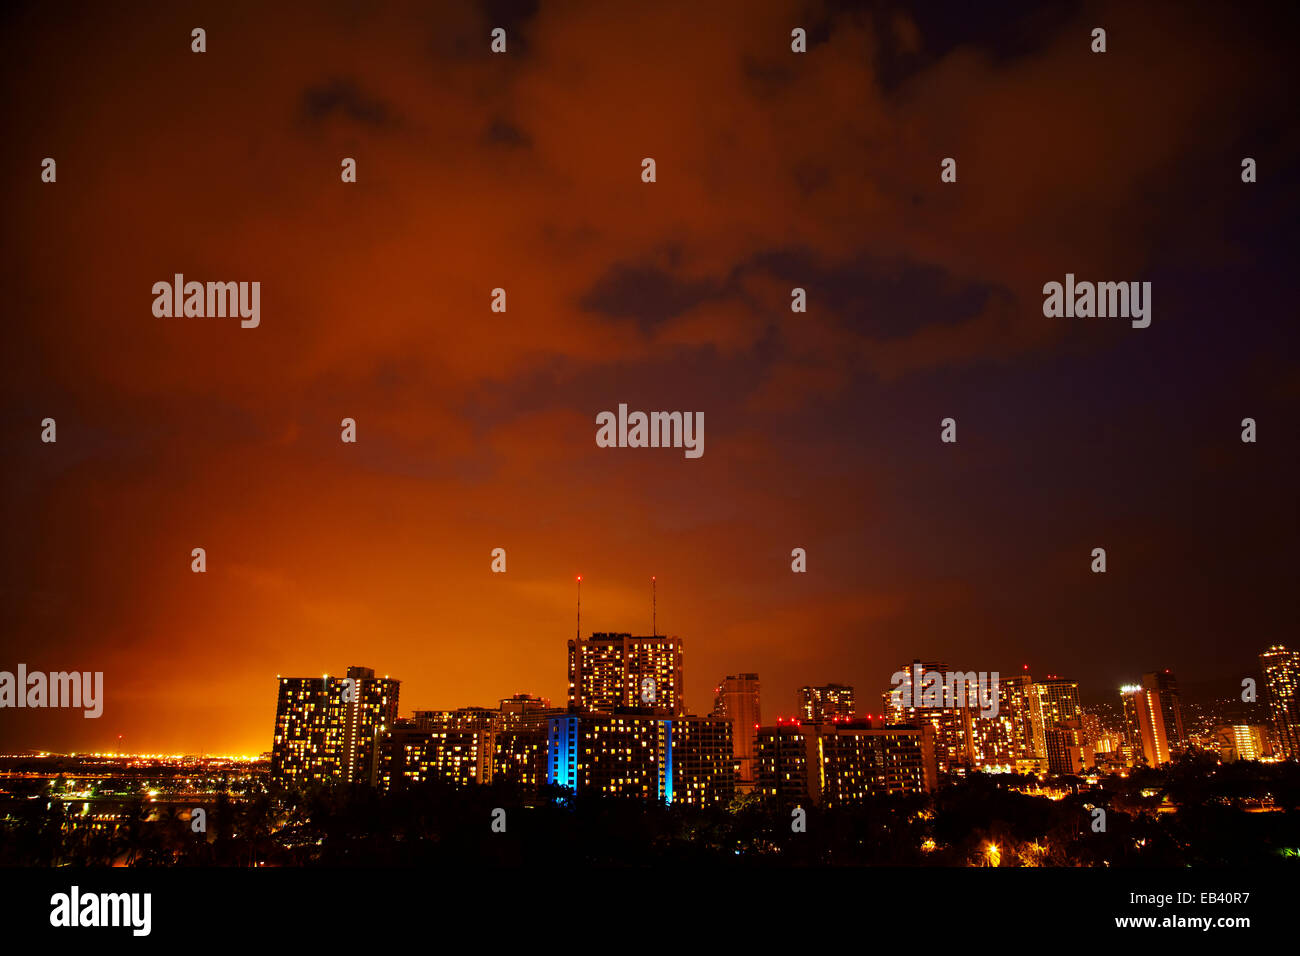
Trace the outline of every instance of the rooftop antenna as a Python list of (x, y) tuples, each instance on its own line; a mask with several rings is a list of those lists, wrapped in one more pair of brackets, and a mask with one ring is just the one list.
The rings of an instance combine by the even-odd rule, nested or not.
[(582, 575), (577, 575), (577, 622), (576, 635), (579, 642), (581, 638), (580, 627), (581, 601), (581, 587)]
[(652, 637), (657, 637), (657, 588), (655, 576), (652, 576)]

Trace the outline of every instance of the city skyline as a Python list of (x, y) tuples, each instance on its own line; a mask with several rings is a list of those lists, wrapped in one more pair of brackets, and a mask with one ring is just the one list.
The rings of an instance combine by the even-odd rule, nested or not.
[[(764, 708), (773, 717), (794, 718), (807, 713), (807, 705), (800, 703), (808, 691), (841, 688), (848, 692), (852, 708), (856, 688), (858, 713), (871, 714), (878, 710), (883, 714), (889, 709), (887, 704), (877, 707), (867, 702), (875, 701), (877, 690), (887, 699), (889, 683), (887, 678), (877, 687), (869, 682), (856, 683), (845, 680), (832, 680), (813, 685), (805, 684), (792, 688), (788, 695), (781, 692), (784, 681), (764, 677), (763, 683), (769, 688)], [(237, 745), (226, 749), (189, 746), (171, 747), (133, 746), (107, 729), (99, 738), (98, 746), (66, 746), (0, 741), (0, 752), (44, 751), (54, 753), (199, 753), (217, 755), (268, 753), (267, 747), (256, 747), (254, 737), (249, 737), (242, 748)], [(688, 697), (680, 702), (678, 713), (701, 715), (712, 713), (716, 706), (717, 685), (707, 680), (685, 681)], [(1081, 703), (1087, 706), (1107, 705), (1117, 700), (1130, 689), (1126, 682), (1111, 688), (1092, 687), (1073, 679)], [(1233, 691), (1240, 692), (1240, 677), (1214, 682), (1217, 692), (1188, 694), (1185, 685), (1178, 692), (1184, 702), (1204, 702), (1237, 696)], [(535, 686), (500, 692), (487, 701), (499, 700), (512, 694), (534, 695), (551, 700), (563, 701), (571, 697), (572, 689), (561, 679), (561, 690), (556, 693), (546, 693)], [(461, 708), (480, 706), (481, 701), (454, 698), (438, 701), (422, 701), (405, 709), (404, 714), (432, 707)], [(76, 727), (81, 725), (80, 711), (76, 711), (77, 718), (70, 721), (67, 709), (26, 710), (47, 718), (61, 718), (63, 723)], [(591, 631), (582, 642), (613, 637), (644, 641), (650, 637), (633, 637), (630, 632), (610, 631)], [(675, 634), (659, 634), (653, 640), (674, 642), (677, 648), (679, 675), (681, 666), (680, 660), (690, 642)], [(1117, 668), (1127, 679), (1144, 675), (1154, 680), (1158, 674), (1140, 668)], [(1008, 681), (1034, 669), (1022, 664), (1019, 669), (1002, 671), (1002, 680)], [(988, 665), (983, 661), (973, 662), (964, 660), (952, 670)], [(1241, 676), (1256, 679), (1264, 677), (1263, 666)], [(7, 708), (4, 713), (15, 716), (24, 714), (23, 710)], [(419, 685), (419, 681), (401, 677), (404, 686)], [(570, 667), (573, 659), (573, 639), (568, 639)], [(620, 706), (636, 705), (629, 697)], [(1055, 679), (1056, 675), (1043, 672), (1045, 679)], [(947, 663), (927, 665), (947, 669)], [(84, 721), (93, 729), (98, 721)], [(1162, 668), (1166, 674), (1178, 668)], [(1262, 656), (1257, 653), (1254, 658), (1262, 663)], [(273, 704), (267, 713), (275, 713)], [(913, 656), (918, 663), (924, 658)], [(897, 669), (889, 668), (891, 675)], [(1261, 694), (1265, 683), (1261, 681)], [(408, 689), (408, 701), (412, 698)]]
[[(109, 733), (102, 735), (98, 746), (67, 746), (36, 744), (18, 742), (0, 743), (0, 752), (20, 753), (34, 751), (57, 753), (142, 753), (234, 755), (249, 755), (268, 752), (270, 748), (254, 746), (256, 740), (250, 737), (243, 748), (214, 749), (191, 746), (163, 747), (135, 746)], [(810, 689), (843, 688), (849, 692), (851, 702), (856, 688), (858, 696), (857, 712), (870, 715), (878, 710), (883, 714), (888, 710), (887, 706), (874, 706), (866, 702), (875, 700), (877, 691), (888, 697), (889, 678), (879, 681), (879, 687), (870, 684), (834, 680), (817, 685), (804, 685), (792, 688), (788, 695), (780, 692), (783, 681), (764, 678), (763, 682), (769, 689), (764, 710), (773, 717), (771, 721), (764, 720), (765, 727), (779, 717), (788, 719), (800, 716), (800, 696)], [(682, 704), (679, 712), (699, 715), (711, 713), (716, 706), (717, 686), (707, 680), (695, 682), (695, 694)], [(1073, 682), (1080, 686), (1079, 699), (1086, 706), (1107, 705), (1127, 689), (1123, 684), (1112, 688), (1090, 688), (1078, 681)], [(483, 702), (458, 698), (439, 701), (422, 701), (404, 708), (403, 715), (435, 706), (454, 709), (478, 706)], [(1234, 696), (1229, 692), (1240, 689), (1240, 680), (1231, 681), (1225, 680), (1219, 683), (1220, 694), (1188, 695), (1184, 689), (1180, 694), (1184, 701), (1206, 702)], [(551, 700), (564, 701), (569, 695), (561, 678), (561, 690), (554, 694), (545, 693), (533, 687), (515, 689), (506, 694), (504, 690), (488, 700), (499, 700), (511, 695), (534, 695)], [(657, 639), (678, 642), (680, 655), (690, 643), (676, 635), (659, 635)], [(68, 712), (56, 709), (26, 711), (48, 717), (68, 717)], [(592, 631), (585, 640), (610, 636), (631, 636), (626, 632), (610, 632)], [(1033, 671), (1026, 664), (1019, 669), (1003, 671), (1003, 680), (1013, 679), (1025, 670)], [(987, 663), (963, 661), (961, 665), (954, 665), (954, 671)], [(1145, 668), (1130, 669), (1120, 669), (1128, 675), (1145, 673)], [(25, 711), (7, 708), (5, 714), (20, 715)], [(401, 682), (408, 687), (417, 682), (401, 677)], [(1263, 673), (1257, 671), (1243, 676), (1257, 678)], [(274, 704), (264, 710), (272, 715), (275, 709)], [(686, 680), (688, 696), (693, 684)], [(784, 696), (790, 699), (784, 704), (779, 702)], [(66, 721), (74, 727), (78, 726), (77, 721)], [(96, 721), (85, 721), (93, 727)], [(283, 682), (278, 674), (274, 679)], [(777, 691), (770, 689), (775, 683)], [(896, 668), (888, 668), (890, 674)], [(1044, 675), (1050, 679), (1056, 675)]]
[[(859, 711), (860, 689), (840, 682), (800, 688), (798, 717), (762, 716), (762, 677), (754, 671), (725, 676), (715, 686), (712, 714), (687, 714), (679, 691), (689, 680), (689, 659), (679, 637), (601, 632), (564, 641), (570, 684), (564, 706), (521, 692), (484, 706), (433, 709), (402, 701), (400, 676), (355, 663), (319, 677), (278, 675), (270, 760), (43, 754), (0, 759), (0, 790), (5, 830), (16, 838), (4, 858), (27, 863), (211, 864), (256, 866), (353, 865), (465, 854), (517, 860), (558, 841), (575, 860), (671, 859), (681, 853), (746, 865), (766, 862), (964, 866), (1136, 866), (1282, 856), (1295, 801), (1300, 712), (1300, 652), (1275, 643), (1259, 653), (1263, 686), (1244, 679), (1240, 706), (1221, 700), (1208, 711), (1184, 701), (1172, 668), (1143, 672), (1140, 684), (1124, 685), (1108, 707), (1081, 707), (1078, 682), (1062, 675), (953, 670), (947, 663), (915, 659), (892, 673), (880, 715)], [(484, 833), (505, 834), (522, 809), (524, 843), (483, 844)], [(488, 821), (491, 827), (463, 840), (467, 820)], [(648, 828), (659, 833), (650, 846), (638, 840)]]
[[(1300, 653), (1275, 644), (1259, 656), (1266, 670), (1264, 707), (1249, 709), (1256, 719), (1186, 734), (1178, 680), (1172, 669), (1144, 673), (1141, 683), (1119, 688), (1122, 717), (1081, 707), (1078, 682), (1051, 673), (1036, 680), (1025, 670), (1002, 682), (998, 672), (962, 671), (919, 659), (894, 673), (880, 715), (855, 710), (855, 687), (839, 684), (801, 687), (797, 717), (761, 719), (761, 676), (751, 672), (722, 678), (710, 715), (686, 713), (680, 691), (686, 670), (682, 641), (668, 636), (599, 633), (567, 641), (569, 687), (565, 707), (526, 693), (500, 699), (498, 709), (476, 706), (399, 716), (400, 680), (376, 675), (372, 667), (348, 666), (345, 677), (281, 677), (268, 781), (290, 791), (339, 784), (360, 784), (389, 794), (436, 783), (508, 788), (534, 802), (589, 795), (739, 809), (751, 798), (781, 806), (852, 807), (886, 796), (922, 797), (983, 773), (1075, 786), (1216, 755), (1218, 761), (1293, 761), (1300, 720)], [(1244, 680), (1241, 701), (1255, 703), (1250, 680)]]

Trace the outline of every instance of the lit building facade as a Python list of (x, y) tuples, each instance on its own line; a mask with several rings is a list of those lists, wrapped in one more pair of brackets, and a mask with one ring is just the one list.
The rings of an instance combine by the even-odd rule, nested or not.
[(1281, 645), (1273, 645), (1259, 656), (1260, 668), (1264, 678), (1265, 699), (1276, 745), (1282, 757), (1289, 760), (1300, 760), (1300, 652), (1291, 650)]
[(1048, 772), (1056, 774), (1078, 774), (1091, 753), (1084, 742), (1082, 727), (1082, 712), (1077, 681), (1051, 676), (1034, 684), (1034, 690), (1039, 717), (1036, 722), (1042, 729), (1041, 749), (1046, 759)]
[(1016, 726), (1013, 714), (1003, 710), (1000, 702), (997, 715), (983, 716), (978, 708), (968, 706), (961, 709), (964, 726), (964, 737), (968, 746), (967, 761), (972, 768), (988, 771), (1003, 772), (1013, 772), (1017, 770), (1018, 747), (1015, 735)]
[(1138, 685), (1127, 685), (1120, 690), (1123, 699), (1127, 742), (1136, 761), (1154, 767), (1169, 762), (1170, 756), (1168, 740), (1158, 690)]
[(672, 783), (669, 802), (678, 802), (697, 806), (729, 804), (736, 793), (736, 770), (733, 740), (734, 723), (728, 718), (713, 716), (681, 716), (670, 720), (670, 747), (667, 764)]
[(833, 684), (803, 686), (799, 692), (799, 713), (804, 720), (816, 723), (839, 717), (843, 718), (854, 717), (855, 711), (854, 688), (850, 685)]
[(1032, 684), (1027, 677), (1003, 681), (999, 676), (996, 693), (998, 704), (996, 715), (983, 716), (978, 698), (978, 672), (954, 672), (946, 663), (917, 661), (899, 670), (904, 677), (899, 685), (884, 694), (885, 716), (889, 723), (932, 727), (938, 768), (943, 773), (964, 773), (970, 770), (1012, 771), (1023, 768), (1022, 759), (1030, 748), (1026, 741), (1032, 742), (1027, 690)]
[(549, 700), (527, 695), (516, 695), (501, 701), (493, 743), (492, 780), (514, 784), (527, 789), (536, 789), (546, 783), (549, 723), (551, 718), (566, 715), (563, 708), (551, 708)]
[(607, 713), (568, 713), (548, 719), (547, 783), (578, 793), (631, 797), (667, 803), (720, 804), (729, 802), (736, 792), (730, 721), (726, 718), (686, 716), (666, 717), (651, 708), (628, 708)]
[(1170, 754), (1178, 753), (1186, 746), (1187, 738), (1184, 725), (1180, 694), (1175, 676), (1170, 669), (1143, 674), (1142, 686), (1147, 690), (1155, 693), (1161, 715)]
[(744, 673), (738, 675), (728, 676), (716, 687), (713, 712), (714, 716), (726, 718), (731, 722), (736, 768), (736, 788), (742, 792), (747, 792), (753, 788), (756, 777), (754, 758), (756, 733), (761, 723), (760, 688), (758, 674)]
[(932, 731), (927, 727), (871, 727), (865, 720), (821, 726), (817, 732), (819, 776), (814, 796), (821, 805), (831, 807), (855, 804), (875, 795), (917, 794), (933, 790), (937, 783), (937, 766), (934, 752)]
[(279, 678), (276, 721), (271, 760), (271, 779), (288, 787), (333, 781), (374, 785), (378, 782), (382, 738), (396, 721), (400, 681), (388, 678), (376, 678), (371, 668), (349, 667), (344, 678)]
[(1215, 740), (1220, 758), (1225, 763), (1231, 763), (1240, 760), (1257, 760), (1271, 755), (1268, 728), (1261, 725), (1250, 725), (1239, 724), (1221, 726), (1216, 729)]
[[(815, 740), (815, 731), (809, 733), (797, 722), (779, 722), (774, 726), (760, 728), (756, 736), (755, 753), (756, 777), (756, 792), (766, 799), (775, 801), (782, 806), (800, 805), (810, 800), (810, 736)], [(812, 773), (820, 772), (815, 768)]]
[[(635, 637), (629, 634), (594, 633), (588, 638), (579, 638), (568, 641), (568, 705), (582, 712), (603, 713), (619, 708), (642, 708), (648, 706), (665, 714), (680, 715), (685, 713), (682, 640), (673, 636)], [(653, 700), (642, 700), (647, 687), (651, 689)]]
[(467, 707), (449, 711), (416, 711), (412, 720), (399, 722), (385, 740), (380, 777), (382, 787), (407, 786), (438, 780), (460, 786), (490, 783), (497, 712), (486, 708)]
[(886, 794), (910, 794), (928, 792), (937, 786), (938, 768), (935, 755), (934, 732), (930, 725), (873, 727), (867, 719), (842, 722), (832, 721), (819, 724), (790, 722), (760, 729), (756, 744), (757, 793), (784, 806), (805, 804), (843, 806), (861, 802), (872, 796)]
[(1003, 678), (1000, 682), (1000, 706), (1007, 714), (1011, 722), (1016, 772), (1037, 774), (1047, 772), (1046, 739), (1041, 702), (1032, 677), (1027, 672)]

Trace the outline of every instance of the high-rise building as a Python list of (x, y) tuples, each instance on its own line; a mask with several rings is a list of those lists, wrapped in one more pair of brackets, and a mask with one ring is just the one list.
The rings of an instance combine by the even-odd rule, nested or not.
[(385, 788), (414, 785), (437, 780), (460, 786), (490, 782), (492, 744), (494, 739), (491, 712), (475, 707), (456, 711), (418, 711), (415, 720), (402, 721), (386, 736), (380, 775), (381, 786)]
[(1153, 767), (1169, 762), (1170, 756), (1168, 739), (1158, 688), (1135, 685), (1125, 685), (1121, 690), (1124, 708), (1127, 742), (1135, 758)]
[(606, 796), (626, 796), (667, 803), (719, 804), (729, 802), (734, 794), (734, 769), (730, 721), (725, 718), (685, 716), (667, 717), (651, 708), (628, 708), (606, 713), (570, 713), (550, 718), (548, 724), (547, 783), (579, 793), (591, 793)]
[(379, 788), (386, 791), (410, 783), (413, 777), (412, 768), (417, 766), (429, 732), (417, 726), (413, 719), (397, 717), (387, 729), (381, 742), (377, 782)]
[(490, 732), (500, 711), (487, 708), (470, 706), (451, 710), (414, 710), (413, 719), (416, 725), (425, 729), (435, 729), (449, 727), (486, 730)]
[(1215, 739), (1221, 759), (1225, 764), (1240, 760), (1257, 760), (1270, 754), (1268, 728), (1261, 725), (1245, 725), (1239, 724), (1216, 727)]
[(920, 793), (935, 789), (938, 771), (933, 744), (933, 729), (929, 726), (872, 726), (869, 718), (838, 722), (804, 723), (790, 722), (760, 729), (756, 749), (758, 776), (757, 792), (786, 806), (807, 803), (835, 807), (857, 803), (875, 795)]
[(1039, 723), (1042, 729), (1042, 749), (1046, 757), (1048, 771), (1057, 774), (1077, 774), (1081, 768), (1080, 763), (1084, 761), (1084, 744), (1082, 728), (1082, 714), (1077, 681), (1050, 676), (1033, 684), (1037, 707), (1041, 715)]
[(819, 730), (820, 804), (830, 807), (858, 803), (871, 796), (883, 794), (917, 794), (933, 790), (937, 783), (937, 772), (932, 733), (928, 727), (872, 727), (868, 721), (853, 721), (823, 726)]
[(1292, 651), (1281, 645), (1273, 645), (1259, 655), (1260, 667), (1263, 675), (1268, 712), (1277, 748), (1286, 760), (1300, 760), (1300, 651)]
[[(755, 745), (756, 792), (767, 799), (776, 801), (780, 806), (791, 806), (811, 800), (809, 788), (811, 779), (815, 778), (819, 769), (815, 757), (815, 725), (810, 725), (808, 732), (796, 721), (782, 721), (778, 719), (777, 725), (759, 728)], [(810, 744), (813, 751), (813, 764), (810, 770)]]
[(1097, 742), (1103, 739), (1105, 735), (1100, 717), (1095, 713), (1085, 708), (1081, 715), (1081, 725), (1084, 739), (1087, 744), (1095, 746)]
[(549, 700), (522, 694), (501, 700), (493, 748), (492, 777), (494, 782), (512, 783), (528, 789), (535, 789), (546, 783), (549, 723), (551, 718), (562, 716), (567, 712), (562, 708), (551, 708)]
[(1026, 672), (1005, 678), (1000, 682), (1001, 706), (1006, 709), (1012, 720), (1013, 745), (1016, 756), (1016, 768), (1018, 772), (1037, 774), (1047, 772), (1046, 739), (1041, 700), (1031, 675)]
[(713, 715), (726, 718), (731, 722), (736, 765), (736, 788), (743, 793), (752, 790), (755, 781), (754, 748), (757, 731), (761, 723), (759, 675), (752, 673), (743, 673), (738, 675), (729, 675), (715, 688)]
[(1127, 762), (1131, 767), (1143, 763), (1143, 753), (1140, 717), (1135, 693), (1142, 689), (1136, 685), (1124, 685), (1120, 689), (1123, 717), (1123, 740), (1125, 753), (1128, 758)]
[(438, 778), (460, 785), (474, 783), (485, 784), (491, 782), (493, 742), (497, 724), (498, 711), (480, 707), (465, 707), (446, 711), (421, 710), (414, 712), (414, 725), (426, 734), (422, 748), (413, 751), (415, 762), (406, 764), (407, 781), (416, 783)]
[(805, 686), (799, 690), (799, 712), (803, 719), (816, 723), (837, 718), (849, 718), (855, 715), (854, 689), (851, 685), (833, 684)]
[(400, 681), (388, 678), (375, 678), (373, 668), (349, 667), (344, 678), (279, 678), (276, 721), (271, 760), (271, 779), (291, 787), (330, 781), (373, 785), (377, 783), (382, 738), (396, 721)]
[(1142, 687), (1156, 694), (1170, 751), (1174, 753), (1181, 751), (1187, 742), (1183, 719), (1181, 700), (1176, 679), (1172, 671), (1167, 669), (1160, 671), (1143, 674)]
[(892, 721), (928, 725), (933, 727), (940, 770), (946, 773), (964, 773), (970, 770), (1007, 772), (1025, 769), (1022, 764), (1023, 738), (1028, 721), (1017, 695), (1018, 685), (1013, 677), (1009, 687), (1002, 680), (999, 672), (952, 670), (944, 663), (925, 663), (918, 660), (902, 671), (896, 702), (892, 691), (887, 697), (887, 711)]
[(635, 637), (629, 634), (593, 633), (590, 638), (570, 639), (568, 645), (569, 706), (585, 712), (610, 712), (617, 708), (650, 708), (666, 714), (680, 715), (685, 713), (682, 640), (673, 636)]
[(733, 723), (730, 718), (717, 716), (680, 716), (670, 720), (670, 747), (668, 751), (666, 772), (672, 782), (667, 801), (700, 806), (729, 804), (736, 791)]
[(1077, 681), (1051, 676), (1035, 683), (1035, 687), (1040, 701), (1044, 725), (1048, 726), (1080, 720), (1082, 710), (1080, 701)]
[(999, 704), (997, 713), (985, 716), (979, 707), (967, 705), (961, 709), (964, 726), (964, 734), (968, 747), (967, 762), (972, 768), (995, 772), (1012, 772), (1018, 769), (1018, 748), (1016, 738), (1016, 719), (1013, 713), (1002, 708), (1003, 696), (999, 682), (998, 694)]
[(501, 700), (499, 708), (466, 707), (453, 710), (416, 710), (411, 720), (399, 720), (388, 736), (380, 773), (381, 785), (386, 787), (417, 784), (437, 779), (460, 786), (502, 781), (533, 790), (545, 783), (548, 723), (550, 718), (567, 712), (563, 709), (551, 708), (548, 700), (523, 694)]
[(890, 723), (918, 726), (927, 725), (932, 728), (939, 772), (947, 774), (964, 771), (974, 765), (970, 723), (964, 707), (957, 707), (948, 690), (945, 676), (954, 673), (945, 662), (923, 662), (918, 659), (898, 670), (903, 676), (902, 682), (883, 696), (886, 720)]

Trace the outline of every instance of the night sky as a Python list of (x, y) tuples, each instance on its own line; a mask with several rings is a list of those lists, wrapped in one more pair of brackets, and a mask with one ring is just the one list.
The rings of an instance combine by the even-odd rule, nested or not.
[[(401, 710), (484, 705), (523, 691), (565, 701), (565, 643), (575, 632), (575, 575), (583, 574), (582, 631), (650, 632), (650, 575), (659, 578), (658, 629), (685, 639), (687, 706), (705, 713), (724, 674), (759, 672), (765, 720), (790, 713), (803, 683), (852, 682), (869, 712), (895, 669), (917, 656), (966, 668), (1076, 677), (1086, 700), (1109, 700), (1144, 671), (1172, 667), (1191, 696), (1235, 690), (1268, 643), (1297, 641), (1297, 220), (1296, 29), (1284, 5), (786, 4), (747, 2), (503, 4), (215, 3), (151, 13), (95, 5), (9, 4), (0, 16), (4, 129), (0, 433), (2, 498), (0, 670), (103, 670), (107, 704), (98, 721), (67, 711), (0, 710), (0, 748), (261, 753), (271, 747), (277, 675), (338, 674), (353, 663), (402, 679)], [(705, 412), (705, 451), (597, 448), (595, 416), (623, 402), (631, 409)], [(1043, 285), (1070, 272), (1082, 280), (1152, 282), (1152, 321), (1043, 317)], [(261, 281), (261, 320), (154, 317), (152, 284), (178, 273), (197, 281)], [(488, 53), (494, 26), (508, 30), (508, 54)], [(940, 443), (940, 419), (957, 419), (958, 443)], [(357, 158), (358, 183), (340, 182), (341, 158)], [(792, 287), (807, 289), (808, 313), (790, 312)], [(791, 573), (792, 548), (807, 548), (808, 573)], [(1108, 573), (1090, 573), (1092, 548), (1106, 548)], [(1095, 26), (1108, 30), (1108, 53), (1089, 52)], [(808, 30), (808, 53), (790, 52), (793, 27)], [(940, 183), (942, 158), (957, 159), (958, 182)], [(207, 29), (207, 53), (191, 53), (191, 28)], [(342, 418), (357, 420), (358, 443), (340, 442)], [(508, 573), (490, 573), (494, 547), (508, 551)], [(1258, 443), (1240, 441), (1243, 417), (1258, 421)], [(208, 572), (190, 572), (192, 548), (206, 548)], [(57, 444), (39, 440), (44, 417), (57, 419)], [(489, 311), (494, 287), (507, 289), (508, 312)], [(1259, 182), (1241, 182), (1245, 156), (1257, 159)], [(57, 183), (40, 182), (45, 156), (57, 159)], [(656, 159), (658, 182), (641, 182), (642, 158)]]

